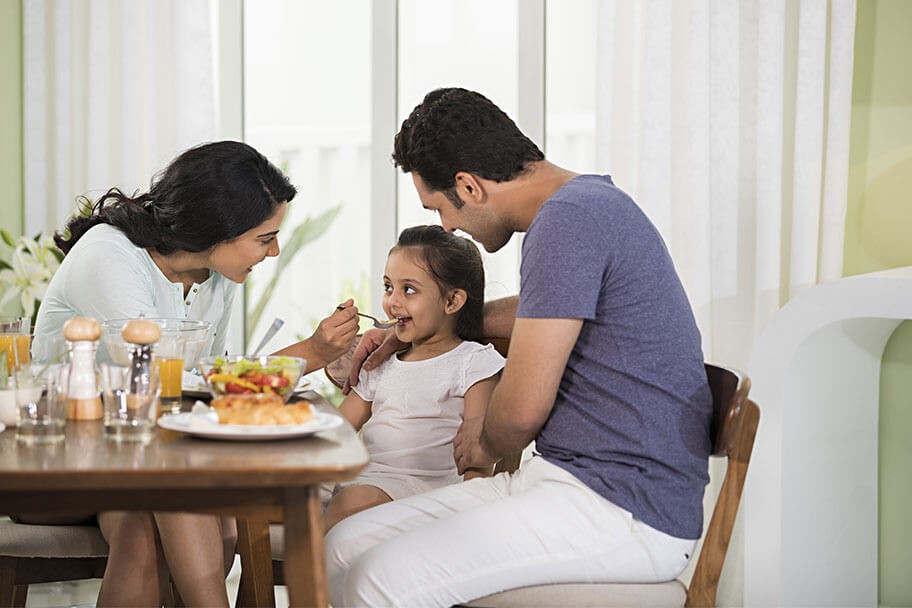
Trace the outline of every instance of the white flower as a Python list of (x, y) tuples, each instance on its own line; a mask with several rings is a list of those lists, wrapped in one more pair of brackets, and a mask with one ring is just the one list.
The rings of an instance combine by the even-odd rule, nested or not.
[(51, 237), (33, 239), (22, 236), (17, 242), (7, 268), (0, 270), (0, 284), (3, 288), (3, 295), (0, 299), (0, 309), (18, 296), (25, 315), (32, 318), (37, 303), (43, 298), (49, 282), (59, 265), (55, 244)]

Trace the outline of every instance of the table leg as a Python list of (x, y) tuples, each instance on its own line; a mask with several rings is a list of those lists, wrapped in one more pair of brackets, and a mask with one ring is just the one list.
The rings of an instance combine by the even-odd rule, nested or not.
[(285, 527), (285, 544), (284, 567), (285, 582), (287, 586), (290, 606), (299, 608), (326, 607), (329, 603), (327, 578), (325, 568), (323, 533), (320, 501), (317, 486), (303, 488), (286, 488), (284, 521)]

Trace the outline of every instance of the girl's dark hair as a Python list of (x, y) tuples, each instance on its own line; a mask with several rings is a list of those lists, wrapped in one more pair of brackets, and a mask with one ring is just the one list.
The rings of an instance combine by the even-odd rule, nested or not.
[(129, 196), (117, 188), (111, 188), (93, 204), (85, 197), (78, 198), (84, 205), (91, 206), (91, 213), (70, 219), (62, 232), (56, 232), (54, 239), (60, 249), (66, 254), (90, 228), (103, 222), (121, 230), (136, 247), (153, 248), (165, 256), (177, 251), (196, 252), (205, 251), (220, 243), (237, 237), (268, 219), (280, 204), (291, 201), (297, 191), (285, 176), (261, 154), (249, 145), (234, 141), (220, 141), (191, 148), (175, 158), (165, 170), (154, 177), (148, 192)]
[(463, 289), (467, 295), (466, 302), (458, 314), (456, 322), (456, 333), (462, 340), (477, 341), (483, 339), (483, 314), (485, 275), (481, 255), (476, 245), (470, 240), (446, 231), (439, 225), (422, 225), (408, 228), (402, 231), (396, 245), (391, 251), (407, 248), (414, 249), (419, 263), (425, 267), (443, 293), (456, 289)]

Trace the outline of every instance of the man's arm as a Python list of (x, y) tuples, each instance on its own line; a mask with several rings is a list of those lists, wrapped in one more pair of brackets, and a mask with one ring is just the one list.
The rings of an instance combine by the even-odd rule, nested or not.
[(466, 421), (460, 429), (454, 442), (457, 467), (461, 472), (468, 468), (488, 466), (508, 454), (522, 450), (533, 440), (550, 414), (564, 370), (583, 323), (581, 319), (523, 319), (516, 319), (512, 332), (510, 353), (500, 381), (493, 393), (483, 420)]
[(519, 296), (510, 296), (503, 298), (486, 302), (483, 309), (483, 335), (487, 338), (510, 338), (515, 320), (519, 300)]
[[(357, 385), (359, 373), (363, 366), (368, 371), (376, 367), (406, 345), (395, 338), (395, 329), (387, 330), (367, 330), (362, 337), (353, 355), (348, 381), (343, 389), (343, 394), (348, 394), (352, 386)], [(519, 299), (517, 295), (486, 302), (483, 309), (483, 335), (487, 338), (510, 338), (512, 331)]]

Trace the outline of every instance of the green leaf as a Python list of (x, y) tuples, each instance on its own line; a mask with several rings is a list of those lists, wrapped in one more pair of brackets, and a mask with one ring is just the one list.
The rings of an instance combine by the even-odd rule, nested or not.
[(293, 230), (292, 234), (288, 241), (282, 248), (273, 274), (247, 318), (247, 335), (245, 339), (249, 340), (259, 321), (261, 316), (275, 289), (283, 271), (299, 252), (304, 245), (318, 238), (327, 230), (341, 210), (343, 205), (339, 204), (316, 218), (307, 218)]
[(0, 270), (6, 269), (10, 269), (12, 268), (11, 264), (10, 264), (3, 260), (0, 260)]
[(0, 229), (0, 237), (9, 247), (14, 248), (17, 246), (15, 240), (9, 232), (4, 229)]

